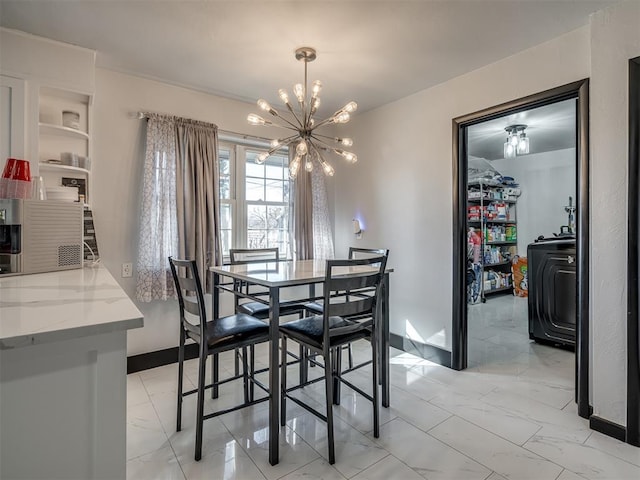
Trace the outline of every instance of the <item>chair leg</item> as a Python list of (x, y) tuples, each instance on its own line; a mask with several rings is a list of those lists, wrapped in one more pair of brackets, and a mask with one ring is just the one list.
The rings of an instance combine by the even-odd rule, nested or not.
[(373, 399), (373, 412), (374, 434), (374, 438), (379, 438), (379, 398), (378, 394), (379, 390), (378, 383), (379, 372), (377, 340), (375, 338), (375, 328), (372, 332), (372, 339), (371, 343), (372, 351), (372, 365), (373, 377), (372, 381), (373, 391), (372, 395)]
[(218, 385), (219, 379), (219, 356), (217, 353), (213, 355), (212, 372), (212, 398), (217, 399), (219, 395), (219, 389)]
[[(250, 361), (250, 377), (253, 381), (255, 373), (255, 345), (250, 345), (249, 349)], [(255, 390), (255, 386), (252, 380), (249, 385), (250, 390), (249, 391), (249, 397), (250, 401), (254, 401)]]
[(181, 326), (179, 349), (178, 367), (178, 380), (177, 403), (177, 411), (176, 430), (177, 432), (181, 431), (181, 427), (183, 392), (184, 355), (185, 333)]
[[(287, 342), (286, 337), (282, 336), (281, 339), (282, 342), (281, 347), (281, 371), (280, 388), (281, 390), (280, 394), (281, 398), (280, 411), (280, 425), (285, 427), (286, 421), (286, 399), (287, 377)], [(276, 394), (273, 391), (272, 394)]]
[(324, 355), (324, 360), (325, 366), (324, 370), (325, 376), (325, 391), (326, 395), (327, 421), (328, 449), (329, 463), (334, 465), (335, 461), (334, 429), (333, 414), (333, 382), (334, 378), (333, 371), (334, 366), (331, 357), (333, 355), (329, 351), (325, 350)]
[(200, 460), (202, 456), (203, 430), (203, 417), (205, 388), (206, 362), (207, 357), (204, 345), (200, 345), (199, 369), (198, 378), (198, 389), (196, 429), (195, 458), (196, 462)]
[(242, 349), (242, 356), (243, 378), (243, 383), (244, 403), (248, 403), (250, 398), (249, 387), (249, 369), (247, 357), (247, 348), (245, 345)]
[(240, 352), (238, 348), (237, 347), (234, 351), (234, 368), (235, 376), (238, 376), (239, 374), (239, 360)]
[(353, 359), (353, 350), (352, 345), (350, 342), (346, 347), (348, 351), (348, 360), (349, 368), (352, 369), (354, 364)]
[(308, 352), (306, 348), (301, 344), (299, 346), (299, 379), (300, 385), (306, 384), (308, 379)]
[(341, 370), (342, 347), (338, 347), (333, 350), (333, 361), (330, 363), (332, 372), (333, 380), (333, 405), (340, 405), (341, 387), (341, 383), (339, 377)]

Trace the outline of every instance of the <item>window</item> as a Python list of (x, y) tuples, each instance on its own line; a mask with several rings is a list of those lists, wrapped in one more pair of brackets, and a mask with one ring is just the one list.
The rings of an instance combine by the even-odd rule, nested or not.
[(256, 156), (266, 149), (227, 142), (220, 142), (219, 149), (220, 177), (220, 195), (221, 205), (220, 209), (222, 242), (224, 256), (228, 258), (229, 248), (257, 248), (278, 247), (282, 258), (291, 258), (289, 206), (290, 183), (288, 171), (288, 152), (284, 151), (272, 155), (262, 164), (255, 163)]

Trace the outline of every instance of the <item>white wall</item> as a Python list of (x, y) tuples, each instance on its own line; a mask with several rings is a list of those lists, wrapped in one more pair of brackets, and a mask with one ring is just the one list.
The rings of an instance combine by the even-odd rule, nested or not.
[(593, 365), (592, 400), (595, 415), (621, 425), (626, 424), (626, 318), (627, 234), (628, 96), (628, 59), (640, 56), (640, 2), (633, 1), (617, 5), (592, 16), (590, 105), (591, 123), (591, 254), (591, 333)]
[[(129, 118), (129, 114), (140, 110), (166, 113), (214, 123), (224, 130), (263, 136), (268, 135), (269, 130), (249, 126), (246, 121), (247, 114), (256, 110), (255, 104), (244, 103), (136, 77), (98, 68), (96, 72), (96, 93), (94, 107), (94, 158), (92, 163), (94, 179), (93, 206), (98, 245), (103, 262), (131, 298), (135, 299), (135, 267), (137, 257), (139, 208), (144, 148), (144, 121)], [(145, 317), (145, 327), (128, 331), (128, 356), (176, 346), (178, 341), (177, 303), (173, 301), (135, 302)], [(134, 277), (121, 279), (120, 271), (122, 262), (133, 262)], [(230, 302), (225, 302), (220, 313), (231, 313)]]
[(491, 165), (503, 175), (513, 177), (519, 184), (522, 192), (516, 204), (518, 247), (518, 255), (527, 256), (527, 246), (539, 236), (552, 237), (554, 233), (560, 233), (560, 225), (568, 225), (568, 215), (563, 208), (568, 204), (571, 195), (574, 207), (576, 203), (576, 148), (571, 148), (556, 151), (520, 156), (513, 159), (503, 159), (491, 161)]
[[(452, 119), (498, 104), (588, 77), (589, 73), (589, 27), (585, 27), (501, 61), (367, 113), (355, 115), (349, 128), (359, 160), (354, 166), (338, 164), (335, 180), (336, 205), (335, 209), (336, 243), (339, 252), (351, 244), (390, 248), (389, 265), (395, 269), (391, 281), (391, 331), (402, 336), (409, 334), (421, 341), (451, 350), (452, 286)], [(351, 218), (358, 213), (363, 218), (366, 229), (363, 240), (355, 241), (351, 232)]]

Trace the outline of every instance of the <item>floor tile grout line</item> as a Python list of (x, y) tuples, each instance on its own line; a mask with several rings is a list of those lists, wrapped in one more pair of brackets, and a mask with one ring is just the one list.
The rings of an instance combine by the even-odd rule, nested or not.
[[(491, 472), (489, 476), (493, 473), (503, 476), (505, 476), (497, 472), (492, 468), (486, 465), (482, 462), (459, 450), (459, 449), (436, 437), (429, 432), (425, 433), (431, 437), (431, 438), (439, 442), (457, 452), (461, 455), (482, 466)], [(452, 415), (454, 416), (448, 418), (451, 418), (456, 415)]]

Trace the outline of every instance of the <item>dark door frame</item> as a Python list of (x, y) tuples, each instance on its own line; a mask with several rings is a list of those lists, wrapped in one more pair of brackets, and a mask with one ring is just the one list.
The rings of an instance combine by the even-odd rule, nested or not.
[(467, 367), (467, 339), (468, 341), (466, 290), (466, 240), (467, 217), (466, 207), (467, 175), (467, 128), (472, 125), (496, 118), (572, 98), (577, 98), (576, 119), (577, 176), (576, 201), (577, 211), (576, 222), (577, 230), (576, 241), (577, 259), (576, 352), (576, 396), (578, 407), (578, 415), (588, 419), (592, 411), (589, 402), (589, 205), (589, 144), (588, 139), (589, 123), (589, 80), (585, 79), (453, 119), (453, 313), (452, 336), (452, 369), (461, 370)]
[(629, 174), (628, 193), (628, 275), (627, 283), (628, 301), (627, 332), (627, 411), (626, 442), (640, 447), (640, 331), (638, 310), (640, 293), (640, 244), (639, 240), (640, 228), (640, 82), (640, 56), (629, 60), (629, 147), (628, 170)]

